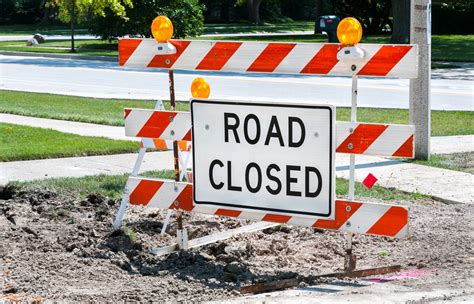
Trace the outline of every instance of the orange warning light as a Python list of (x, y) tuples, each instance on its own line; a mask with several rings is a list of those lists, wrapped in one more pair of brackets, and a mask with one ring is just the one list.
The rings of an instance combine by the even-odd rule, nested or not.
[(151, 31), (154, 38), (159, 42), (163, 43), (168, 41), (172, 37), (173, 33), (173, 25), (170, 19), (165, 16), (157, 16), (153, 21), (151, 27)]
[(205, 79), (201, 78), (195, 78), (192, 83), (191, 86), (191, 93), (194, 98), (208, 98), (210, 94), (210, 86), (208, 82)]
[(338, 24), (337, 31), (337, 36), (340, 42), (345, 46), (352, 46), (356, 44), (361, 40), (362, 36), (362, 26), (359, 21), (355, 18), (351, 17), (346, 17)]

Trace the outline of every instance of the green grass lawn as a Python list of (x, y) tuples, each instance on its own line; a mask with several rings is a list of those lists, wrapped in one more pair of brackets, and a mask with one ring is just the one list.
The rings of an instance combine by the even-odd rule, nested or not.
[[(123, 108), (127, 107), (138, 108), (154, 108), (155, 102), (151, 101), (100, 99), (77, 97), (58, 95), (0, 90), (0, 112), (21, 115), (94, 123), (119, 126), (123, 125)], [(474, 112), (462, 111), (432, 111), (432, 136), (463, 135), (474, 134)], [(363, 122), (408, 124), (408, 110), (398, 109), (386, 109), (358, 108), (358, 120)], [(350, 121), (350, 108), (337, 107), (337, 120), (342, 121)], [(185, 103), (177, 103), (178, 111), (189, 111), (189, 105)], [(165, 103), (165, 107), (169, 109), (169, 103)]]
[[(15, 185), (33, 188), (48, 189), (59, 193), (77, 195), (84, 197), (91, 193), (96, 193), (114, 199), (119, 199), (123, 193), (124, 186), (129, 174), (121, 175), (101, 175), (77, 178), (58, 178), (48, 179), (30, 182), (14, 182), (10, 184)], [(356, 185), (356, 193), (358, 197), (365, 197), (388, 201), (399, 200), (412, 201), (420, 199), (425, 199), (429, 197), (418, 193), (406, 193), (396, 189), (389, 189), (376, 185), (370, 189), (357, 182)], [(336, 178), (336, 194), (340, 197), (347, 197), (348, 191), (348, 181), (341, 178)], [(144, 172), (143, 176), (169, 179), (173, 179), (174, 175), (172, 170), (158, 171)]]
[[(274, 32), (308, 31), (314, 31), (314, 21), (290, 21), (292, 22), (280, 23), (265, 23), (262, 25), (257, 26), (249, 23), (236, 23), (214, 24), (205, 24), (204, 29), (204, 34), (216, 34), (239, 33)], [(66, 24), (62, 25), (46, 25), (35, 24), (31, 25), (0, 25), (0, 35), (32, 35), (36, 33), (40, 33), (46, 35), (70, 35), (69, 25)], [(88, 34), (88, 29), (79, 27), (75, 30), (79, 34)]]
[[(4, 36), (9, 35), (34, 35), (35, 33), (39, 33), (45, 35), (70, 35), (70, 30), (69, 25), (63, 24), (53, 25), (31, 24), (22, 24), (18, 25), (0, 25), (0, 35)], [(77, 34), (88, 34), (88, 29), (79, 27), (75, 30)]]
[[(123, 110), (125, 107), (138, 108), (154, 108), (155, 101), (122, 100), (106, 99), (87, 98), (59, 95), (0, 90), (0, 112), (20, 115), (76, 121), (119, 126), (123, 125)], [(177, 104), (177, 110), (189, 111), (189, 108), (187, 104)], [(169, 103), (165, 103), (165, 107), (169, 107)]]
[(136, 152), (139, 147), (139, 142), (113, 140), (99, 137), (87, 137), (59, 132), (53, 130), (8, 124), (4, 123), (0, 123), (0, 161), (28, 160), (35, 159), (96, 155), (112, 154), (132, 152)]
[(118, 56), (118, 47), (116, 41), (108, 42), (110, 41), (94, 40), (75, 40), (76, 53), (70, 53), (70, 40), (55, 40), (53, 41), (47, 41), (43, 44), (27, 47), (25, 41), (4, 41), (0, 42), (0, 50), (7, 51), (29, 52), (40, 53), (70, 54), (102, 56)]
[(441, 154), (434, 154), (430, 156), (430, 160), (426, 161), (418, 160), (404, 160), (410, 162), (417, 164), (435, 167), (464, 172), (474, 174), (474, 152), (465, 152), (463, 153)]

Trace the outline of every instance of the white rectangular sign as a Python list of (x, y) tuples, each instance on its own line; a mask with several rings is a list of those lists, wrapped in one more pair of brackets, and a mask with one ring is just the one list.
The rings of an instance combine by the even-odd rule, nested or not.
[(206, 100), (191, 100), (193, 157), (193, 193), (195, 203), (217, 206), (224, 208), (238, 210), (259, 210), (266, 213), (273, 213), (334, 219), (335, 189), (334, 159), (335, 155), (335, 109), (329, 105), (304, 105), (265, 103), (253, 103)]

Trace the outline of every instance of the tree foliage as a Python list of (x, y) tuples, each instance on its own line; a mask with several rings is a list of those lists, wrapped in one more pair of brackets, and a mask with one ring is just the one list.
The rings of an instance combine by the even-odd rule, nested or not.
[(364, 34), (380, 34), (387, 26), (392, 27), (392, 21), (390, 20), (391, 0), (331, 0), (336, 15), (343, 17), (350, 16), (355, 17), (360, 20), (364, 27)]
[(96, 16), (91, 19), (89, 26), (91, 33), (100, 36), (104, 39), (110, 39), (127, 35), (138, 37), (151, 37), (150, 27), (152, 20), (159, 15), (165, 15), (173, 22), (174, 28), (174, 38), (183, 38), (189, 36), (196, 36), (201, 34), (203, 30), (204, 24), (203, 9), (205, 7), (196, 0), (133, 0), (133, 7), (126, 7), (125, 10), (126, 19), (124, 20), (119, 16), (108, 13), (107, 9), (105, 15)]
[[(49, 0), (48, 5), (57, 7), (58, 11), (58, 17), (62, 22), (69, 23), (72, 17), (79, 21), (92, 16), (105, 16), (106, 12), (111, 13), (123, 19), (127, 19), (125, 13), (126, 7), (133, 7), (132, 0)], [(72, 16), (73, 7), (75, 16)]]

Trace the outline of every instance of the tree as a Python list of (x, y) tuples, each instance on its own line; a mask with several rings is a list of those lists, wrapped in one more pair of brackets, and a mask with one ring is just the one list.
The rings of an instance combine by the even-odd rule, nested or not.
[(249, 21), (255, 24), (260, 24), (261, 22), (260, 17), (260, 13), (259, 11), (262, 0), (247, 0), (247, 4), (249, 12)]
[(315, 16), (315, 26), (314, 33), (315, 35), (318, 34), (319, 21), (319, 17), (321, 14), (321, 9), (322, 1), (320, 0), (315, 0), (314, 12)]
[(105, 16), (105, 12), (106, 10), (125, 20), (126, 19), (125, 10), (126, 7), (133, 7), (132, 0), (56, 0), (49, 0), (48, 5), (57, 7), (59, 11), (59, 15), (58, 16), (61, 21), (66, 23), (70, 23), (71, 27), (71, 51), (75, 52), (74, 40), (75, 30), (75, 25), (81, 20), (91, 16)]
[(203, 12), (204, 6), (199, 3), (198, 0), (133, 0), (133, 7), (125, 7), (126, 20), (106, 8), (104, 16), (95, 16), (89, 20), (89, 32), (108, 40), (127, 35), (137, 37), (151, 37), (150, 27), (154, 18), (160, 15), (166, 16), (172, 21), (174, 28), (174, 38), (182, 38), (199, 35), (203, 32), (204, 22)]
[(364, 33), (369, 35), (382, 33), (385, 27), (391, 25), (391, 20), (389, 19), (391, 8), (391, 0), (331, 0), (331, 2), (336, 14), (342, 17), (351, 16), (360, 20), (364, 27)]
[(405, 44), (409, 43), (410, 35), (410, 12), (411, 0), (392, 0), (392, 7), (393, 23), (392, 30), (391, 43), (401, 44)]
[(262, 0), (237, 0), (235, 5), (242, 5), (246, 2), (247, 2), (248, 16), (248, 20), (252, 23), (256, 24), (260, 24), (261, 23), (260, 16), (260, 6), (262, 2)]

